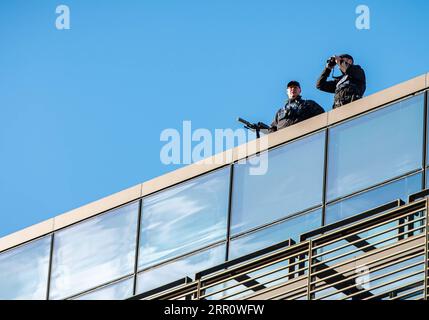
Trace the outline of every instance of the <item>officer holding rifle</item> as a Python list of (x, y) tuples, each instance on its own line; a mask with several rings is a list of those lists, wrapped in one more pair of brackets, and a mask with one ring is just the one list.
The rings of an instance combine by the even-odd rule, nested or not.
[(296, 81), (290, 81), (287, 86), (288, 101), (286, 102), (285, 106), (278, 110), (275, 116), (270, 128), (269, 132), (274, 132), (310, 118), (320, 114), (324, 113), (324, 109), (318, 104), (312, 100), (304, 100), (301, 96), (301, 92), (302, 92), (300, 84)]

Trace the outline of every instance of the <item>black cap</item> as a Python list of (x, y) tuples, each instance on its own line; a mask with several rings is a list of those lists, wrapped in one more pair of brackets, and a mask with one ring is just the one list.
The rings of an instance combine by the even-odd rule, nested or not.
[(351, 55), (347, 54), (342, 54), (338, 57), (343, 58), (347, 58), (352, 60), (353, 61), (354, 61), (353, 57)]
[(287, 85), (288, 88), (293, 86), (297, 86), (297, 87), (301, 88), (300, 84), (298, 83), (300, 82), (294, 81), (290, 81)]

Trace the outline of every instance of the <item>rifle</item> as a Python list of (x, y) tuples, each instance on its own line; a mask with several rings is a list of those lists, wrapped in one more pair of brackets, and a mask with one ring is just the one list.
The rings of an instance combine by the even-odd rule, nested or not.
[(260, 132), (262, 129), (264, 133), (267, 133), (270, 128), (269, 126), (262, 122), (254, 123), (253, 124), (239, 117), (238, 116), (237, 120), (245, 125), (244, 127), (247, 129), (251, 130), (252, 132), (256, 132), (256, 136), (259, 140), (260, 136)]

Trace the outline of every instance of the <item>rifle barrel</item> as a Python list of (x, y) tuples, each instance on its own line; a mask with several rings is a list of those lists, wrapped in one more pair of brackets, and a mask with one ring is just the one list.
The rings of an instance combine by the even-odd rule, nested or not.
[(242, 123), (250, 128), (253, 128), (254, 126), (254, 125), (247, 121), (239, 117), (238, 116), (237, 121), (238, 121)]

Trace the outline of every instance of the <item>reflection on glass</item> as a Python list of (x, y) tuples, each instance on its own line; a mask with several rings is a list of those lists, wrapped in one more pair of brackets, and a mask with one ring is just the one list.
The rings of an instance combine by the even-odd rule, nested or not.
[(55, 299), (65, 298), (115, 279), (133, 272), (135, 258), (138, 209), (139, 205), (135, 203), (125, 206), (108, 213), (95, 217), (71, 227), (55, 233), (50, 298)]
[(324, 156), (325, 133), (321, 132), (273, 150), (268, 153), (268, 172), (264, 175), (250, 175), (249, 170), (249, 165), (237, 164), (234, 168), (234, 180), (233, 187), (231, 231), (233, 235), (282, 218), (294, 213), (299, 212), (322, 203)]
[(82, 295), (74, 300), (123, 300), (128, 298), (133, 295), (133, 278), (129, 278), (124, 280), (102, 288), (92, 292)]
[(330, 130), (328, 170), (328, 188), (327, 195), (328, 201), (332, 200), (417, 169), (422, 166), (423, 128), (423, 95), (414, 97), (337, 126)]
[(46, 300), (49, 263), (51, 237), (48, 236), (30, 243), (4, 252), (0, 254), (0, 300)]
[(140, 273), (137, 280), (137, 292), (142, 293), (175, 281), (183, 278), (187, 276), (193, 279), (195, 274), (196, 273), (225, 262), (225, 245), (221, 245), (175, 261), (159, 267)]
[(204, 299), (209, 300), (238, 300), (244, 297), (253, 297), (261, 290), (275, 286), (279, 286), (290, 280), (291, 274), (295, 271), (291, 269), (289, 262), (292, 260), (287, 259), (280, 262), (256, 268), (258, 270), (251, 272), (246, 272), (244, 276), (239, 276), (217, 284), (210, 285), (208, 289), (204, 289)]
[(229, 183), (230, 167), (192, 180), (143, 199), (143, 204), (139, 258), (139, 269), (146, 268), (165, 260), (203, 247), (226, 238), (227, 226), (227, 218), (229, 191)]
[[(328, 288), (317, 291), (314, 293), (314, 297), (315, 299), (326, 300), (343, 300), (346, 296), (347, 295), (340, 291), (339, 291), (334, 287), (326, 287)], [(348, 283), (346, 283), (345, 287), (347, 287)]]
[(421, 190), (422, 180), (422, 174), (416, 174), (388, 184), (373, 190), (368, 191), (337, 203), (327, 206), (326, 211), (326, 224), (330, 224), (347, 218), (384, 204), (397, 199), (401, 199), (407, 201), (409, 195)]
[[(393, 264), (385, 268), (370, 273), (368, 278), (372, 281), (369, 284), (371, 294), (375, 295), (379, 295), (382, 297), (390, 297), (401, 296), (410, 289), (409, 286), (413, 289), (420, 287), (422, 287), (424, 280), (424, 271), (425, 267), (424, 260), (424, 256), (422, 255), (399, 263)], [(400, 280), (396, 279), (403, 278)], [(418, 274), (411, 275), (415, 273)], [(421, 271), (421, 273), (417, 272)]]
[(399, 241), (398, 230), (399, 220), (392, 220), (394, 221), (384, 223), (371, 229), (360, 232), (344, 238), (344, 240), (338, 240), (326, 245), (319, 247), (313, 257), (319, 261), (319, 262), (323, 260), (324, 264), (331, 267), (344, 261), (354, 259), (371, 250), (375, 250), (378, 248), (382, 248), (394, 244)]
[(229, 256), (229, 260), (254, 252), (291, 238), (297, 242), (299, 242), (299, 236), (304, 233), (315, 229), (321, 227), (322, 214), (322, 210), (317, 210), (286, 220), (286, 221), (245, 236), (235, 239), (230, 242)]

